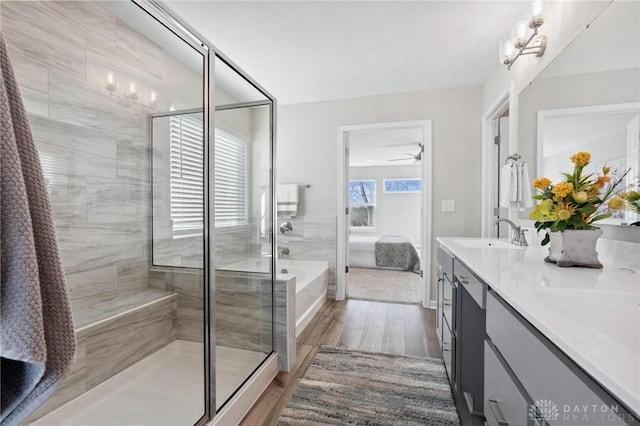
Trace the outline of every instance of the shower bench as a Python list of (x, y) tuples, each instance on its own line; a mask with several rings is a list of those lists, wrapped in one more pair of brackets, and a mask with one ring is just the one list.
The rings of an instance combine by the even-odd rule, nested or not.
[(92, 305), (86, 308), (74, 311), (74, 325), (77, 341), (76, 362), (60, 389), (28, 420), (34, 421), (99, 384), (132, 365), (176, 339), (177, 303), (177, 296), (175, 292), (157, 289), (145, 289)]

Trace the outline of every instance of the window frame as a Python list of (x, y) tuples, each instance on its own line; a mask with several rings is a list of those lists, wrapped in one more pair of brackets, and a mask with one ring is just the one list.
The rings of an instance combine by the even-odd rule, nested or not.
[[(373, 220), (373, 226), (355, 226), (351, 225), (351, 219), (349, 219), (349, 229), (360, 232), (376, 232), (376, 220), (377, 198), (377, 181), (374, 179), (349, 179), (349, 216), (351, 216), (354, 208), (361, 207), (372, 207), (372, 212), (370, 216)], [(373, 202), (365, 203), (353, 203), (351, 200), (351, 184), (354, 182), (363, 182), (361, 183), (369, 182), (373, 183), (373, 187), (372, 192), (374, 198)]]

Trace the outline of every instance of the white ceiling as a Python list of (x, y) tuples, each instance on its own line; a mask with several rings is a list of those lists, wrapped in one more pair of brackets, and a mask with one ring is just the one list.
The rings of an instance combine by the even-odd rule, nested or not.
[[(376, 129), (353, 132), (349, 132), (349, 167), (383, 166), (400, 166), (413, 165), (419, 163), (413, 158), (420, 150), (420, 145), (423, 141), (423, 129), (419, 127), (412, 128), (398, 128)], [(407, 159), (402, 161), (388, 161), (394, 159), (401, 159), (399, 158)]]
[(166, 4), (276, 97), (281, 104), (299, 103), (383, 94), (483, 84), (498, 64), (498, 47), (500, 39), (507, 35), (514, 20), (524, 13), (525, 3), (518, 1), (341, 1), (188, 1), (172, 0)]

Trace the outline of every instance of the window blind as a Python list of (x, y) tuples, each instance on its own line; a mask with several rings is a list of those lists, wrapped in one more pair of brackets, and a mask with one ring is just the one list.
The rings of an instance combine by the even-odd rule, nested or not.
[(171, 219), (174, 232), (183, 235), (195, 234), (200, 233), (203, 228), (204, 158), (202, 120), (200, 116), (194, 115), (178, 115), (170, 117), (170, 179)]
[[(174, 233), (178, 235), (192, 235), (201, 234), (203, 227), (203, 198), (204, 188), (203, 175), (204, 159), (202, 124), (201, 117), (192, 115), (177, 115), (170, 118), (170, 174), (171, 216)], [(247, 210), (248, 148), (244, 140), (230, 133), (215, 128), (215, 229), (233, 229), (247, 226), (248, 221)]]
[(216, 128), (215, 133), (215, 227), (225, 229), (245, 227), (248, 221), (247, 204), (248, 154), (246, 141), (232, 134)]

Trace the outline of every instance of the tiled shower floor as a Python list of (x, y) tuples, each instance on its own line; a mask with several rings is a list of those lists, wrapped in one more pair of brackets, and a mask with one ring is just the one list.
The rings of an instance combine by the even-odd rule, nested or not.
[[(199, 343), (177, 340), (33, 423), (34, 426), (74, 425), (81, 426), (150, 426), (165, 425), (169, 426), (193, 424), (204, 414), (204, 394), (203, 345)], [(216, 347), (216, 386), (219, 397), (218, 401), (224, 402), (257, 366), (265, 358), (264, 354), (227, 347)]]

